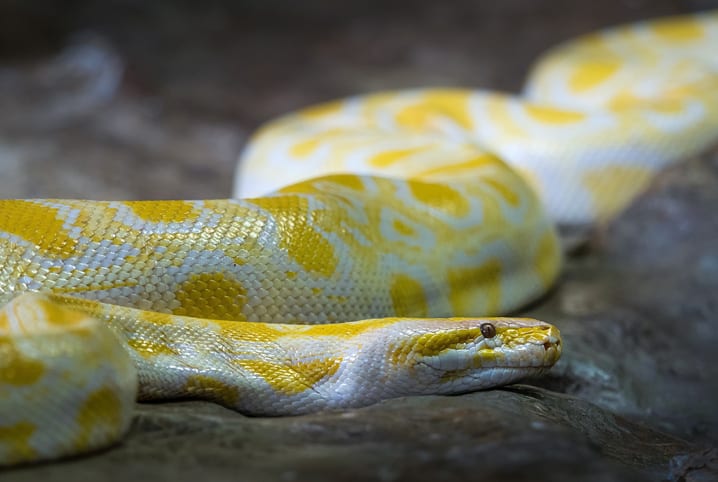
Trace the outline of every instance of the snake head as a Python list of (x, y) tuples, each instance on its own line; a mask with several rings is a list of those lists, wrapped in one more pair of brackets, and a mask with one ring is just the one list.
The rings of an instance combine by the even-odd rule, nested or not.
[(394, 366), (403, 367), (404, 377), (411, 378), (420, 393), (433, 393), (454, 394), (489, 388), (510, 383), (528, 377), (538, 375), (550, 368), (559, 358), (562, 350), (560, 333), (556, 327), (547, 323), (531, 319), (514, 318), (460, 319), (455, 318), (442, 320), (417, 320), (418, 325), (412, 335), (404, 342), (397, 344), (391, 356)]

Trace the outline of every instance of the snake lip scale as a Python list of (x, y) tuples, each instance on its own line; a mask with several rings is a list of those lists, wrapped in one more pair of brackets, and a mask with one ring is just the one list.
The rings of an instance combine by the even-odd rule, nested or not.
[(532, 70), (522, 96), (467, 89), (417, 89), (369, 94), (331, 102), (286, 115), (260, 128), (241, 155), (233, 199), (181, 201), (0, 200), (0, 467), (86, 453), (116, 443), (129, 428), (135, 401), (189, 398), (209, 400), (248, 415), (290, 415), (362, 406), (400, 396), (462, 393), (499, 386), (544, 373), (559, 360), (563, 346), (558, 328), (543, 321), (505, 316), (548, 292), (560, 274), (562, 261), (557, 225), (590, 226), (612, 219), (641, 193), (659, 169), (706, 149), (718, 139), (718, 11), (621, 26), (581, 37), (547, 52)]

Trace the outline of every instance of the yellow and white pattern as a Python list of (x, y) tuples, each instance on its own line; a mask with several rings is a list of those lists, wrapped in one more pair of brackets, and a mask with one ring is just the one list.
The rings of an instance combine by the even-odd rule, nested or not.
[(545, 293), (560, 272), (561, 258), (555, 223), (588, 224), (610, 217), (626, 205), (660, 167), (706, 148), (718, 134), (718, 59), (711, 48), (718, 39), (718, 13), (709, 13), (630, 26), (585, 37), (550, 53), (536, 68), (523, 98), (480, 91), (431, 89), (382, 93), (325, 104), (277, 120), (258, 133), (242, 158), (237, 185), (238, 200), (105, 202), (49, 199), (0, 201), (0, 414), (0, 466), (85, 452), (111, 443), (127, 431), (133, 400), (191, 397), (209, 399), (248, 414), (279, 415), (365, 405), (391, 397), (436, 393), (457, 393), (500, 385), (543, 372), (557, 361), (562, 350), (558, 329), (544, 322), (513, 318), (475, 318), (504, 314)]

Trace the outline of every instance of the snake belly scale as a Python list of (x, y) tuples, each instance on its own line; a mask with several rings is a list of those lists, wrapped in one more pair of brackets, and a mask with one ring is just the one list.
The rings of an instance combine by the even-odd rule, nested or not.
[(588, 36), (550, 52), (535, 68), (523, 98), (482, 91), (429, 89), (381, 93), (334, 102), (286, 116), (263, 128), (248, 146), (240, 165), (236, 199), (191, 201), (98, 201), (41, 199), (0, 201), (0, 371), (0, 464), (8, 465), (81, 453), (114, 443), (128, 428), (135, 399), (204, 398), (252, 415), (286, 415), (361, 406), (397, 396), (458, 393), (496, 386), (545, 371), (557, 361), (562, 349), (559, 331), (547, 322), (518, 318), (485, 318), (510, 312), (545, 293), (558, 277), (562, 260), (555, 223), (589, 224), (612, 217), (645, 187), (651, 174), (663, 166), (708, 147), (718, 134), (718, 61), (710, 45), (718, 41), (718, 14), (706, 13), (627, 26)]

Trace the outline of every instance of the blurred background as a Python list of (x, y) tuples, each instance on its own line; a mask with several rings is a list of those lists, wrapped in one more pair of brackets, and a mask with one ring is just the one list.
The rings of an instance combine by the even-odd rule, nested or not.
[(597, 3), (562, 0), (447, 1), (309, 0), (298, 2), (273, 0), (211, 1), (69, 0), (0, 0), (0, 197), (69, 197), (111, 199), (218, 198), (229, 196), (235, 161), (248, 136), (265, 120), (308, 104), (375, 90), (422, 86), (456, 86), (518, 91), (534, 58), (550, 46), (595, 29), (640, 19), (687, 12), (718, 6), (718, 1), (660, 0), (605, 0)]

